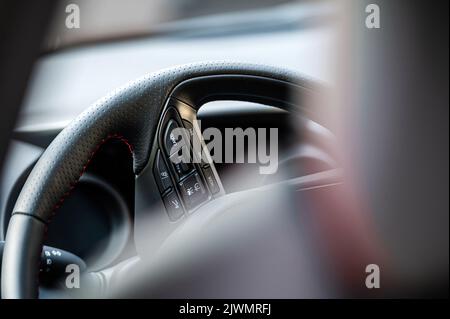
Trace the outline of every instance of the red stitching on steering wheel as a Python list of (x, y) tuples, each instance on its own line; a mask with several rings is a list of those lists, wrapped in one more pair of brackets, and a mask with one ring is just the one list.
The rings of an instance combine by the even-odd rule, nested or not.
[[(72, 193), (78, 184), (80, 179), (87, 170), (88, 167), (99, 150), (106, 142), (112, 139), (117, 139), (121, 141), (126, 144), (131, 155), (133, 156), (134, 152), (134, 147), (123, 135), (115, 133), (116, 134), (111, 134), (102, 139), (91, 153), (89, 158), (83, 167), (79, 175), (76, 180), (71, 183), (69, 189), (62, 195), (58, 201), (53, 207), (51, 214), (49, 218), (46, 222), (44, 233), (44, 238), (40, 248), (41, 254), (45, 240), (48, 235), (48, 226), (51, 222), (53, 218), (56, 214), (58, 209), (62, 206), (64, 202)], [(39, 296), (40, 277), (39, 275), (40, 271), (38, 270), (37, 283), (37, 291)], [(41, 260), (39, 257), (38, 262), (38, 269), (41, 267)]]

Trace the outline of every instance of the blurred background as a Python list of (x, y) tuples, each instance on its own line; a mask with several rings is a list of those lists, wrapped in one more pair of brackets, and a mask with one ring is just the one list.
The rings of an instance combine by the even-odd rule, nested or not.
[[(2, 219), (0, 235), (4, 236), (10, 211), (30, 169), (54, 136), (87, 107), (114, 89), (145, 74), (183, 63), (214, 60), (228, 60), (266, 64), (294, 70), (317, 81), (329, 89), (309, 105), (317, 115), (316, 122), (304, 125), (281, 112), (258, 105), (221, 103), (204, 106), (199, 114), (210, 125), (216, 125), (217, 113), (225, 118), (228, 111), (246, 109), (247, 115), (227, 117), (234, 124), (243, 125), (257, 114), (266, 114), (260, 125), (277, 125), (286, 137), (282, 142), (290, 143), (289, 136), (299, 132), (291, 128), (311, 126), (325, 134), (327, 154), (334, 159), (323, 161), (329, 167), (339, 166), (345, 173), (346, 191), (342, 193), (308, 197), (306, 206), (328, 211), (308, 229), (298, 238), (313, 251), (295, 257), (299, 260), (322, 254), (350, 260), (360, 253), (352, 245), (361, 241), (361, 249), (369, 256), (383, 256), (378, 260), (389, 269), (391, 289), (382, 296), (411, 297), (448, 297), (449, 226), (448, 183), (449, 144), (448, 99), (448, 1), (303, 1), (259, 0), (244, 1), (150, 0), (47, 1), (33, 10), (29, 6), (16, 11), (36, 13), (19, 24), (12, 23), (14, 16), (1, 19), (9, 33), (2, 33), (0, 65), (2, 105), (5, 109), (2, 123), (1, 146), (6, 158), (3, 166), (0, 197)], [(62, 221), (59, 236), (67, 223), (73, 225), (71, 235), (83, 244), (58, 239), (56, 232), (52, 243), (82, 255), (89, 254), (90, 241), (79, 235), (84, 229), (72, 222)], [(236, 173), (223, 178), (231, 192), (260, 185), (262, 177), (254, 175), (236, 180)], [(111, 182), (123, 197), (127, 217), (134, 207), (126, 202), (134, 198), (130, 191), (133, 180), (125, 177)], [(365, 24), (366, 6), (374, 2), (380, 7), (381, 29), (368, 29)], [(312, 295), (294, 290), (294, 296), (343, 296), (333, 288), (330, 294), (326, 287), (312, 281), (307, 286)], [(77, 4), (80, 9), (80, 28), (66, 28), (67, 4)], [(319, 234), (315, 223), (326, 223), (327, 240), (344, 243), (324, 248), (312, 239)], [(120, 233), (123, 248), (130, 233), (110, 220), (105, 233)], [(102, 211), (92, 199), (80, 193), (78, 199), (94, 210)], [(92, 225), (93, 240), (101, 244), (109, 235), (97, 235)], [(358, 229), (356, 237), (339, 241), (351, 229)], [(73, 201), (65, 207), (73, 215), (79, 209)], [(85, 194), (101, 184), (86, 182)], [(116, 259), (116, 255), (99, 263), (101, 268)], [(316, 267), (309, 265), (302, 276), (308, 277)], [(331, 262), (329, 274), (341, 269)], [(98, 225), (106, 225), (100, 215), (96, 216)], [(125, 155), (118, 162), (130, 165)], [(300, 210), (292, 201), (289, 209)], [(341, 277), (350, 282), (351, 275), (345, 274)]]

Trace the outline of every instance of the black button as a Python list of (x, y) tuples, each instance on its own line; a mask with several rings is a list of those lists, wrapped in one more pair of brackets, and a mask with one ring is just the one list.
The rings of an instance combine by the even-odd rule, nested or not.
[(164, 137), (164, 140), (166, 152), (169, 156), (179, 151), (180, 148), (185, 144), (182, 135), (176, 133), (178, 132), (173, 130), (179, 128), (179, 126), (175, 120), (170, 120), (167, 126)]
[(220, 191), (220, 189), (216, 180), (213, 173), (212, 169), (209, 167), (203, 169), (204, 174), (207, 185), (208, 184), (210, 191), (214, 194)]
[(178, 180), (192, 171), (194, 167), (191, 161), (189, 149), (186, 145), (177, 153), (172, 155), (169, 160), (172, 164), (178, 176)]
[(183, 200), (188, 209), (192, 209), (208, 199), (208, 194), (202, 182), (198, 173), (194, 173), (181, 182), (179, 184)]
[(163, 197), (163, 201), (170, 219), (173, 221), (176, 220), (182, 216), (184, 212), (180, 201), (175, 191), (171, 191), (170, 193)]
[(158, 187), (161, 193), (162, 193), (172, 186), (172, 182), (171, 181), (169, 172), (165, 163), (163, 159), (160, 151), (158, 150), (155, 161), (154, 168), (154, 175), (156, 179)]

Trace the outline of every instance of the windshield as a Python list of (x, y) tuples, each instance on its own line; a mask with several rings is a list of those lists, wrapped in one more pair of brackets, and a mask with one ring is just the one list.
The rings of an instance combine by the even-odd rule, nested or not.
[(83, 0), (67, 0), (60, 2), (56, 10), (47, 36), (43, 46), (44, 51), (55, 50), (70, 46), (91, 42), (115, 40), (133, 37), (154, 35), (170, 33), (180, 33), (192, 35), (203, 35), (207, 32), (214, 32), (219, 26), (221, 34), (248, 31), (255, 31), (255, 27), (276, 28), (291, 26), (298, 23), (307, 6), (302, 10), (293, 10), (293, 6), (303, 5), (309, 1), (279, 0), (230, 0), (226, 1), (220, 0), (154, 0), (150, 1), (140, 0), (123, 1), (119, 0), (99, 0), (95, 1)]

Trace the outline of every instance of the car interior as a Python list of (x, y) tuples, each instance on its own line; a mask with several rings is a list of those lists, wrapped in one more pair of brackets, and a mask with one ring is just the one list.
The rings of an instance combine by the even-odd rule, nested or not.
[[(431, 18), (422, 20), (422, 31), (442, 30), (430, 37), (413, 26), (426, 4), (405, 7), (405, 2), (377, 1), (382, 9), (382, 28), (375, 31), (363, 27), (366, 1), (293, 1), (289, 0), (227, 1), (176, 0), (172, 1), (42, 1), (25, 5), (6, 0), (1, 9), (0, 93), (4, 110), (1, 121), (0, 230), (1, 298), (262, 298), (347, 298), (448, 297), (448, 24), (438, 3), (429, 12)], [(369, 290), (367, 266), (375, 264), (381, 271), (382, 288)], [(80, 289), (72, 289), (67, 285), (68, 264), (81, 268)], [(67, 27), (68, 6), (74, 3), (81, 17), (79, 29)], [(239, 131), (244, 135), (241, 149), (236, 149)]]

